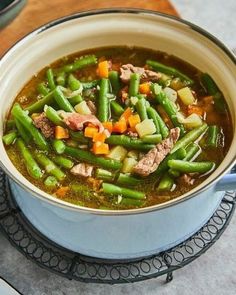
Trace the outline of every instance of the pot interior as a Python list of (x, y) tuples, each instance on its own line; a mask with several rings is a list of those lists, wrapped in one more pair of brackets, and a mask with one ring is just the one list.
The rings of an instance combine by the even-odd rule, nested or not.
[[(137, 13), (121, 12), (92, 13), (85, 16), (80, 15), (59, 21), (53, 25), (46, 26), (32, 33), (19, 42), (5, 55), (0, 64), (0, 72), (3, 77), (0, 82), (0, 107), (1, 113), (0, 128), (1, 136), (3, 131), (3, 122), (16, 95), (29, 79), (43, 68), (54, 61), (66, 55), (87, 49), (100, 47), (121, 45), (143, 47), (163, 51), (176, 56), (191, 64), (203, 72), (208, 72), (214, 79), (226, 98), (232, 117), (234, 134), (232, 144), (224, 161), (208, 179), (190, 192), (169, 203), (174, 203), (205, 187), (229, 169), (235, 159), (235, 148), (236, 140), (235, 125), (236, 103), (235, 95), (236, 91), (236, 67), (232, 57), (225, 50), (220, 43), (199, 32), (196, 27), (191, 28), (189, 24), (153, 13), (141, 12)], [(52, 202), (76, 209), (80, 207), (75, 205), (66, 203), (43, 192), (34, 186), (20, 174), (8, 158), (1, 140), (0, 144), (1, 158), (1, 164), (7, 172), (13, 179), (38, 196)], [(155, 208), (171, 205), (167, 203), (154, 206)], [(150, 210), (151, 207), (135, 210)], [(92, 212), (98, 210), (84, 209)]]

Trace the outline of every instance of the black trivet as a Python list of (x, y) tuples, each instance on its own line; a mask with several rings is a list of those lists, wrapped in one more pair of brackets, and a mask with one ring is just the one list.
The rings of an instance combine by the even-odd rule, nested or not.
[(73, 279), (85, 282), (114, 284), (136, 282), (160, 276), (166, 274), (166, 282), (172, 281), (174, 271), (188, 264), (197, 258), (209, 249), (221, 235), (229, 223), (235, 209), (236, 197), (235, 192), (226, 192), (224, 198), (216, 211), (207, 223), (195, 234), (187, 240), (175, 247), (161, 253), (140, 259), (130, 260), (108, 260), (85, 256), (71, 251), (61, 247), (48, 239), (33, 227), (16, 205), (9, 189), (7, 178), (4, 173), (0, 169), (0, 229), (10, 242), (16, 248), (28, 258), (40, 266), (50, 271), (69, 279)]

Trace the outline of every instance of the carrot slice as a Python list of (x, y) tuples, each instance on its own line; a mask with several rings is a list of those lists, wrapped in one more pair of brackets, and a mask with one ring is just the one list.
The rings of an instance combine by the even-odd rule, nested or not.
[(107, 60), (103, 61), (102, 61), (98, 63), (98, 75), (102, 78), (108, 78), (109, 70), (109, 64)]
[(103, 132), (101, 133), (95, 133), (93, 137), (93, 142), (105, 142), (105, 141), (107, 137), (105, 133)]
[(84, 136), (86, 137), (93, 138), (96, 133), (98, 133), (98, 128), (96, 127), (91, 127), (87, 126), (84, 131)]
[(140, 116), (137, 114), (133, 115), (131, 115), (128, 119), (129, 126), (131, 127), (131, 128), (136, 126), (137, 124), (141, 122)]
[(93, 145), (93, 153), (97, 155), (102, 154), (108, 154), (109, 152), (109, 145), (105, 143), (101, 142), (95, 142)]
[(145, 94), (149, 95), (151, 91), (150, 88), (150, 83), (143, 83), (139, 85), (139, 91), (141, 94)]
[(65, 139), (69, 138), (69, 134), (68, 129), (66, 129), (60, 126), (56, 126), (55, 129), (55, 138), (58, 139)]
[(55, 193), (58, 197), (62, 198), (65, 197), (66, 194), (69, 190), (69, 186), (65, 186), (63, 187), (63, 186), (58, 189), (57, 190)]
[(132, 115), (132, 109), (129, 107), (128, 107), (121, 116), (120, 119), (124, 118), (126, 120), (126, 122), (131, 115)]
[(123, 118), (122, 118), (117, 122), (115, 122), (113, 128), (113, 132), (122, 133), (124, 133), (127, 129), (127, 124), (125, 119)]
[(102, 124), (106, 130), (107, 129), (111, 134), (113, 130), (113, 123), (108, 121), (106, 122), (102, 122)]
[(198, 106), (193, 105), (189, 105), (188, 108), (188, 114), (190, 115), (194, 113), (200, 116), (202, 116), (204, 112), (202, 108)]

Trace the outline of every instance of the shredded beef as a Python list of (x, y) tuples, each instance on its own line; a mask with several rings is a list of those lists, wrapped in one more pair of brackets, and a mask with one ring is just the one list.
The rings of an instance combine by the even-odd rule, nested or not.
[(44, 112), (39, 115), (33, 118), (34, 125), (41, 130), (41, 131), (46, 138), (49, 138), (54, 136), (54, 127), (52, 123), (46, 116)]
[(94, 167), (86, 163), (80, 163), (76, 165), (69, 171), (73, 174), (76, 175), (78, 175), (83, 177), (87, 177), (92, 176), (92, 174)]
[(140, 67), (136, 67), (131, 64), (125, 64), (127, 65), (122, 65), (120, 69), (121, 73), (120, 77), (122, 81), (122, 82), (127, 83), (129, 82), (131, 74), (133, 73), (137, 73), (140, 74), (140, 77), (142, 81), (157, 81), (161, 76), (161, 74), (150, 70), (146, 70), (145, 68)]
[(145, 155), (144, 156), (134, 167), (133, 171), (138, 174), (142, 176), (147, 176), (155, 171), (163, 160), (169, 153), (178, 139), (180, 134), (180, 129), (177, 127), (170, 130), (170, 132), (169, 137), (165, 139), (160, 143), (158, 144)]

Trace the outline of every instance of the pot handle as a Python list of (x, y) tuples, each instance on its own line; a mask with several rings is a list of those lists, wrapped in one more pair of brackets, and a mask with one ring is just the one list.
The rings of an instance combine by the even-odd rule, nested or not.
[(216, 191), (229, 191), (236, 190), (236, 166), (234, 166), (234, 167), (231, 171), (231, 173), (225, 175), (221, 180), (217, 182), (216, 187)]

